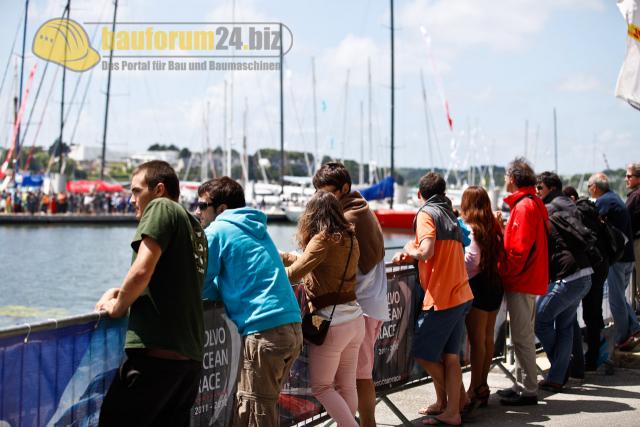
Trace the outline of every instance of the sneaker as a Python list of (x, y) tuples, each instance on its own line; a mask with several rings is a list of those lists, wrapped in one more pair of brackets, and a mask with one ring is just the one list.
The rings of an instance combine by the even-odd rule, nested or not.
[(500, 403), (505, 406), (522, 406), (537, 405), (538, 401), (538, 397), (535, 395), (517, 395), (516, 397), (512, 397), (508, 398), (506, 397), (500, 399)]
[(516, 391), (511, 388), (507, 388), (505, 389), (501, 389), (496, 392), (500, 397), (507, 398), (511, 398), (519, 396), (519, 395)]
[(563, 388), (563, 385), (561, 384), (554, 383), (547, 380), (542, 380), (538, 382), (538, 387), (541, 389), (555, 393), (562, 392)]

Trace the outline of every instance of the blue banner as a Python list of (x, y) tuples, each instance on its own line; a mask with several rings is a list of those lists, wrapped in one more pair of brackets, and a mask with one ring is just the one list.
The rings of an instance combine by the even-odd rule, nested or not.
[(16, 182), (22, 187), (41, 187), (44, 182), (44, 175), (17, 175)]
[(368, 200), (366, 201), (377, 200), (387, 198), (392, 198), (394, 194), (393, 178), (390, 176), (386, 177), (378, 183), (366, 188), (359, 190), (364, 199)]
[(81, 426), (96, 425), (102, 400), (122, 359), (126, 319), (102, 319), (60, 328), (54, 328), (38, 332), (20, 334), (0, 339), (0, 424), (7, 423), (12, 426)]

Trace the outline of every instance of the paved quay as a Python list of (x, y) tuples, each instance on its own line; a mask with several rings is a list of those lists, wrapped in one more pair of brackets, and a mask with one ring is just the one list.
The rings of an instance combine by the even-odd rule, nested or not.
[[(137, 221), (134, 214), (81, 214), (77, 213), (55, 214), (42, 214), (38, 213), (33, 215), (29, 214), (6, 214), (2, 213), (0, 216), (0, 225), (20, 225), (31, 224), (35, 225), (52, 224), (64, 224), (68, 225), (77, 224), (81, 225), (126, 224), (136, 224)], [(269, 223), (280, 222), (287, 222), (288, 220), (284, 211), (269, 211), (265, 213)]]
[(0, 214), (0, 225), (35, 224), (124, 224), (137, 222), (133, 214), (106, 214), (102, 215), (88, 214), (38, 214), (33, 215), (29, 214)]
[[(511, 382), (499, 369), (495, 368), (490, 373), (488, 382), (492, 391), (488, 407), (478, 409), (474, 414), (474, 419), (465, 423), (465, 425), (498, 427), (523, 425), (540, 426), (640, 426), (640, 369), (616, 368), (614, 375), (606, 375), (599, 371), (595, 373), (587, 373), (584, 381), (571, 379), (562, 393), (539, 392), (540, 401), (537, 406), (507, 407), (500, 405), (499, 398), (495, 393), (498, 389), (511, 386)], [(417, 413), (418, 409), (436, 400), (432, 384), (427, 384), (389, 395), (390, 399), (415, 426), (420, 426), (424, 417)], [(380, 402), (376, 409), (377, 426), (402, 426), (403, 424), (384, 403)], [(468, 384), (470, 373), (464, 373), (464, 382)], [(539, 359), (539, 365), (544, 368), (543, 364), (547, 359)]]

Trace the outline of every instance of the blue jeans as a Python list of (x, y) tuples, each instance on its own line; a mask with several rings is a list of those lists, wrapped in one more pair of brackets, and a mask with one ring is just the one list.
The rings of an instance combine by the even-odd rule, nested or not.
[(558, 384), (563, 384), (569, 363), (572, 350), (574, 322), (578, 306), (581, 300), (588, 292), (591, 286), (591, 275), (567, 282), (563, 280), (549, 283), (547, 294), (538, 299), (536, 306), (535, 332), (543, 347), (551, 364), (551, 367), (547, 376), (548, 381)]
[(629, 284), (632, 271), (634, 266), (634, 262), (618, 262), (610, 266), (607, 278), (609, 302), (615, 325), (616, 343), (620, 343), (636, 332), (640, 331), (640, 324), (633, 310), (627, 301), (625, 295), (626, 288)]

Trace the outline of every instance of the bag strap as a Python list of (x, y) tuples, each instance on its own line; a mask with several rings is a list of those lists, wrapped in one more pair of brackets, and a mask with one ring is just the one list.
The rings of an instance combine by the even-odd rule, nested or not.
[[(531, 199), (534, 203), (536, 211), (540, 211), (536, 203), (535, 204), (534, 196), (530, 194), (525, 194), (516, 200), (514, 204), (514, 208), (520, 201), (526, 198)], [(529, 252), (525, 261), (525, 265), (527, 265), (530, 259), (533, 255), (537, 248), (536, 246), (536, 242), (535, 240)], [(543, 222), (543, 228), (545, 232), (547, 239), (547, 247), (551, 241), (550, 231), (546, 222)]]
[[(526, 194), (516, 200), (514, 204), (514, 207), (519, 202), (525, 198), (528, 198), (534, 201), (535, 208), (538, 212), (540, 210), (534, 200), (534, 196), (530, 194)], [(550, 236), (550, 231), (547, 225), (544, 221), (543, 223), (543, 227), (548, 239)]]
[[(345, 279), (346, 274), (348, 267), (349, 266), (353, 248), (353, 236), (351, 236), (351, 244), (349, 253), (348, 257), (342, 277), (339, 289), (338, 290), (338, 297), (343, 286)], [(333, 307), (329, 320), (330, 321), (331, 321), (335, 311), (336, 305), (337, 307), (337, 302), (336, 302)]]

